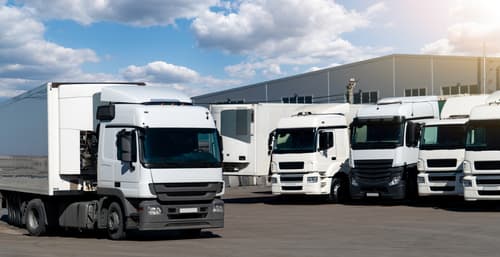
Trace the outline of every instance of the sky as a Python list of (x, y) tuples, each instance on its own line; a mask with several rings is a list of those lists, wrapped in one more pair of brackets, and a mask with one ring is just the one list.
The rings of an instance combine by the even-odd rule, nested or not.
[(144, 81), (151, 85), (172, 88), (193, 96), (227, 89), (390, 54), (422, 54), (490, 56), (500, 56), (500, 1), (492, 0), (321, 0), (115, 0), (0, 0), (0, 102), (49, 81)]

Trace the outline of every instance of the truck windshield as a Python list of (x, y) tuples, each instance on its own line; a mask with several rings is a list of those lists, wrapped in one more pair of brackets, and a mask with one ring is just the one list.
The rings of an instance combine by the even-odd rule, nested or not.
[(425, 126), (422, 130), (420, 141), (420, 149), (424, 150), (443, 149), (461, 149), (465, 148), (465, 125), (437, 125), (433, 126)]
[(466, 150), (472, 151), (491, 150), (500, 150), (500, 137), (498, 134), (500, 130), (500, 121), (490, 120), (492, 121), (470, 121), (467, 130)]
[(146, 128), (141, 132), (142, 161), (145, 167), (150, 168), (202, 168), (221, 167), (221, 158), (217, 131), (214, 129), (192, 128)]
[(375, 120), (355, 120), (352, 125), (352, 137), (351, 139), (352, 149), (388, 149), (395, 148), (402, 145), (403, 140), (404, 123), (399, 119), (379, 119)]
[(273, 149), (273, 153), (279, 154), (292, 153), (304, 153), (315, 152), (316, 145), (315, 134), (316, 130), (313, 128), (298, 128), (294, 129), (277, 129), (276, 131), (274, 145)]

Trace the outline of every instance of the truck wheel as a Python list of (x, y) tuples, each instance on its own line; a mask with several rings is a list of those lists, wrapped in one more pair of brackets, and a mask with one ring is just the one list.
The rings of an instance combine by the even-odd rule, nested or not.
[(40, 199), (32, 199), (28, 204), (26, 208), (26, 227), (30, 235), (34, 236), (38, 236), (43, 235), (46, 231), (47, 226), (46, 221), (46, 214), (45, 209), (43, 203)]
[(22, 215), (19, 203), (17, 202), (15, 197), (11, 196), (7, 199), (8, 220), (8, 224), (15, 226), (22, 226)]
[(121, 206), (116, 202), (112, 202), (109, 207), (108, 209), (107, 222), (107, 233), (109, 238), (113, 240), (120, 240), (124, 239), (126, 235), (125, 232), (124, 216), (122, 210)]
[(348, 186), (344, 178), (338, 177), (334, 177), (332, 180), (331, 186), (330, 193), (327, 197), (327, 201), (331, 203), (344, 203), (348, 200), (349, 194), (348, 190)]

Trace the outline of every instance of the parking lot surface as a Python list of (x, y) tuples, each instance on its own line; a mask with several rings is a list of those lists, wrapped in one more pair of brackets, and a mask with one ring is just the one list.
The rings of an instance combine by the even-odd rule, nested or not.
[(327, 204), (316, 198), (280, 198), (270, 195), (269, 188), (262, 187), (227, 188), (225, 197), (226, 205), (225, 228), (203, 231), (200, 238), (187, 238), (175, 232), (159, 233), (134, 233), (126, 241), (110, 241), (98, 233), (68, 231), (45, 237), (28, 237), (25, 230), (6, 225), (5, 209), (1, 211), (2, 219), (0, 223), (0, 256), (156, 256), (281, 256), (285, 257), (298, 256), (304, 257), (315, 256), (459, 256), (498, 256), (500, 251), (500, 209), (497, 203), (492, 202), (480, 203), (465, 203), (453, 198), (441, 200), (427, 200), (414, 204), (402, 202), (382, 202), (374, 200), (356, 202), (345, 205)]

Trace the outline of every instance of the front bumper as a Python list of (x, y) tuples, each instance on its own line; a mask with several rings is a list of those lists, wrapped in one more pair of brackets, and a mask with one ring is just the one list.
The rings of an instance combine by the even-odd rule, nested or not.
[[(136, 226), (133, 228), (140, 230), (166, 230), (189, 229), (220, 228), (224, 227), (224, 202), (219, 199), (215, 199), (210, 203), (184, 204), (161, 204), (155, 200), (141, 202), (139, 208), (141, 210), (136, 218)], [(154, 206), (161, 209), (161, 215), (154, 215), (148, 214), (148, 207)]]
[(462, 172), (451, 171), (453, 172), (439, 172), (419, 173), (417, 178), (418, 186), (418, 191), (420, 196), (445, 196), (443, 195), (451, 196), (455, 195), (460, 196), (464, 195), (464, 191), (462, 183), (463, 176)]
[(500, 200), (500, 175), (468, 175), (463, 178), (464, 192), (464, 199), (468, 201), (483, 200)]
[[(322, 176), (317, 172), (313, 172), (311, 173), (299, 173), (289, 174), (285, 173), (277, 174), (273, 174), (271, 178), (272, 183), (271, 188), (273, 194), (276, 195), (328, 195), (330, 192), (332, 179), (329, 177)], [(314, 182), (310, 180), (317, 180)]]
[[(350, 186), (351, 198), (356, 199), (361, 199), (369, 197), (376, 197), (392, 199), (404, 199), (406, 196), (406, 180), (404, 172), (404, 167), (392, 167), (381, 170), (377, 169), (360, 169), (352, 168), (350, 176)], [(393, 178), (400, 176), (399, 182), (393, 185), (390, 184)]]

